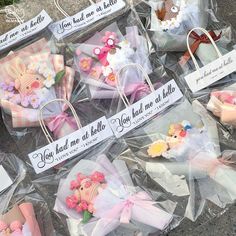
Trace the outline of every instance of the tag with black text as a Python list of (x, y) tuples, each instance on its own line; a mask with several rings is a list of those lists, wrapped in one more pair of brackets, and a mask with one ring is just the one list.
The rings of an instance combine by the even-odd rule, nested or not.
[(205, 88), (232, 73), (236, 70), (236, 50), (233, 50), (225, 55), (210, 63), (196, 71), (186, 76), (185, 75), (185, 80), (188, 85), (190, 89), (193, 93), (197, 92)]
[(29, 154), (28, 155), (30, 159), (34, 169), (37, 174), (45, 171), (82, 152), (95, 145), (112, 136), (113, 136), (112, 130), (111, 130), (107, 120), (105, 117), (103, 117), (82, 128), (60, 139)]
[(183, 95), (174, 80), (172, 80), (154, 92), (148, 95), (139, 101), (133, 104), (129, 107), (123, 110), (117, 114), (108, 119), (110, 125), (116, 137), (119, 138), (130, 131), (143, 123), (149, 119), (174, 103), (180, 99)]

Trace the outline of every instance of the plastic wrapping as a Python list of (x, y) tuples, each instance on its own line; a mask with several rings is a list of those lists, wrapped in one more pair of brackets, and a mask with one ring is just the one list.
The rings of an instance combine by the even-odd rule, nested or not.
[[(116, 23), (113, 23), (101, 31), (96, 33), (94, 36), (82, 44), (78, 45), (74, 45), (76, 48), (75, 64), (76, 70), (80, 72), (80, 78), (83, 83), (87, 84), (90, 95), (92, 99), (110, 99), (119, 95), (116, 88), (116, 80), (115, 75), (119, 70), (122, 67), (127, 64), (134, 63), (142, 65), (145, 71), (149, 74), (152, 70), (149, 59), (149, 52), (148, 43), (145, 37), (139, 34), (138, 29), (138, 25), (129, 26), (125, 28), (126, 33), (123, 36)], [(126, 88), (126, 94), (133, 93), (139, 87), (144, 86), (143, 80), (133, 73), (131, 70), (120, 83)]]
[(133, 153), (137, 161), (153, 179), (167, 191), (173, 195), (178, 197), (179, 204), (183, 204), (188, 198), (185, 210), (182, 215), (194, 221), (205, 211), (208, 212), (208, 218), (214, 217), (217, 211), (220, 212), (220, 208), (211, 215), (211, 202), (218, 206), (223, 208), (228, 204), (234, 202), (234, 197), (232, 193), (233, 189), (228, 183), (227, 176), (222, 181), (223, 175), (229, 175), (233, 178), (234, 170), (229, 174), (226, 166), (218, 164), (217, 158), (221, 155), (216, 121), (206, 116), (198, 116), (202, 114), (196, 105), (192, 106), (187, 100), (183, 101), (162, 114), (141, 128), (129, 133), (125, 138), (127, 144)]
[(185, 41), (188, 31), (195, 27), (207, 27), (210, 15), (210, 10), (213, 4), (209, 1), (197, 0), (198, 1), (186, 0), (177, 1), (173, 0), (167, 1), (157, 0), (151, 1), (147, 0), (149, 1), (144, 1), (134, 7), (138, 13), (141, 20), (146, 28), (150, 34), (153, 42), (156, 46), (158, 51), (162, 51), (166, 52), (171, 51), (184, 51), (187, 49)]
[[(232, 51), (234, 43), (232, 27), (217, 20), (215, 1), (191, 0), (147, 0), (130, 6), (127, 2), (119, 0), (121, 8), (113, 13), (105, 12), (105, 18), (99, 12), (103, 5), (105, 10), (114, 5), (113, 12), (118, 1), (110, 1), (108, 6), (102, 0), (74, 16), (69, 17), (49, 27), (58, 41), (56, 43), (51, 33), (40, 32), (29, 39), (20, 41), (10, 50), (6, 49), (0, 61), (0, 100), (3, 111), (3, 120), (9, 132), (15, 139), (24, 160), (28, 165), (28, 175), (22, 161), (11, 155), (0, 154), (0, 173), (5, 174), (4, 184), (0, 184), (0, 194), (3, 199), (0, 204), (0, 228), (13, 235), (22, 226), (23, 235), (64, 235), (137, 235), (164, 234), (178, 226), (184, 217), (194, 221), (203, 215), (210, 219), (222, 212), (236, 200), (235, 181), (236, 174), (235, 133), (236, 120), (235, 111), (235, 78), (233, 73), (194, 91), (184, 77)], [(64, 38), (54, 31), (59, 24), (62, 33), (69, 31)], [(210, 39), (200, 32), (199, 27), (206, 29), (210, 35)], [(45, 173), (36, 175), (31, 166), (38, 173), (45, 167)], [(74, 32), (64, 26), (78, 27)], [(105, 126), (109, 128), (107, 132), (100, 134)], [(53, 227), (49, 209), (53, 216), (55, 231)], [(90, 125), (101, 118), (103, 122)], [(92, 21), (83, 21), (84, 16)], [(92, 18), (92, 12), (96, 12), (96, 17)], [(74, 25), (63, 23), (73, 21)], [(3, 166), (10, 178), (2, 170)], [(81, 19), (81, 28), (77, 25)]]
[(74, 69), (66, 64), (66, 56), (60, 52), (61, 48), (56, 45), (52, 38), (48, 39), (44, 38), (44, 31), (39, 39), (32, 42), (27, 45), (18, 43), (19, 47), (16, 51), (12, 51), (8, 55), (1, 59), (0, 65), (1, 75), (1, 84), (0, 88), (1, 106), (4, 112), (2, 113), (4, 122), (9, 132), (14, 138), (26, 162), (31, 166), (31, 164), (27, 155), (44, 146), (54, 141), (74, 132), (101, 117), (104, 116), (104, 112), (97, 109), (92, 105), (88, 106), (87, 103), (79, 102), (74, 99), (73, 93), (78, 93), (75, 81), (76, 76)]
[[(30, 182), (30, 179), (26, 177), (26, 167), (21, 160), (16, 157), (15, 155), (11, 154), (0, 153), (0, 158), (1, 168), (4, 168), (7, 173), (8, 177), (12, 181), (11, 184), (0, 193), (1, 198), (0, 211), (1, 231), (1, 235), (7, 232), (11, 235), (34, 235), (41, 236), (54, 235), (55, 233), (53, 226), (52, 221), (49, 210), (47, 204), (44, 200), (35, 190)], [(4, 182), (8, 180), (7, 179), (2, 169), (1, 170), (1, 175), (3, 179), (5, 176)]]
[[(113, 235), (119, 235), (126, 232), (143, 232), (144, 235), (148, 235), (148, 233), (155, 232), (157, 227), (161, 232), (179, 221), (181, 219), (174, 215), (175, 207), (175, 202), (160, 197), (163, 194), (157, 193), (153, 195), (143, 191), (140, 187), (135, 185), (124, 161), (118, 158), (127, 146), (124, 144), (110, 140), (99, 146), (99, 148), (92, 150), (85, 156), (75, 164), (71, 165), (67, 170), (62, 170), (57, 176), (44, 176), (43, 178), (35, 180), (34, 183), (41, 191), (45, 191), (48, 187), (49, 182), (54, 184), (49, 188), (57, 193), (57, 197), (49, 200), (51, 204), (55, 204), (54, 209), (57, 212), (67, 216), (67, 222), (71, 236), (80, 233), (86, 235)], [(143, 216), (144, 214), (151, 217), (154, 214), (163, 214), (160, 220), (156, 220), (160, 215), (152, 222)], [(96, 211), (92, 211), (95, 207)], [(62, 218), (63, 223), (65, 218)], [(86, 189), (88, 193), (86, 196)], [(76, 197), (80, 196), (78, 200)]]
[[(90, 104), (95, 104), (98, 108), (104, 111), (108, 114), (112, 108), (117, 106), (117, 99), (119, 96), (115, 81), (116, 79), (113, 74), (118, 72), (125, 64), (134, 64), (141, 65), (147, 74), (149, 74), (154, 83), (166, 79), (164, 68), (160, 64), (149, 38), (137, 16), (133, 9), (128, 8), (128, 3), (125, 8), (118, 12), (116, 16), (109, 16), (107, 20), (103, 20), (94, 24), (97, 26), (95, 30), (93, 26), (87, 29), (83, 28), (79, 34), (74, 34), (67, 38), (63, 39), (68, 53), (68, 58), (71, 58), (71, 51), (74, 57), (74, 68), (79, 72), (80, 78), (80, 82), (79, 86), (82, 93), (75, 95), (75, 100), (90, 100)], [(133, 102), (138, 100), (151, 92), (145, 82), (142, 74), (133, 68), (129, 68), (122, 77), (120, 83), (125, 89), (126, 96), (131, 96), (131, 101)], [(97, 73), (93, 73), (95, 68)]]

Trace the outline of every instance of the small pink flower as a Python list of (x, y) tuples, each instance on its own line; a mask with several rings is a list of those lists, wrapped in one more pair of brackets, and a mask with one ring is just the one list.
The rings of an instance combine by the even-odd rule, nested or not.
[(93, 204), (89, 204), (88, 206), (88, 210), (90, 213), (94, 213), (94, 209)]
[(77, 175), (77, 180), (80, 185), (82, 181), (87, 178), (86, 176), (80, 173)]
[(72, 196), (68, 196), (66, 199), (66, 204), (68, 208), (72, 209), (76, 207), (78, 202), (78, 198), (74, 195), (70, 195)]
[(100, 66), (97, 66), (93, 67), (90, 71), (89, 76), (94, 79), (98, 80), (100, 77), (102, 73), (102, 67)]
[(70, 189), (73, 190), (78, 188), (79, 186), (80, 188), (80, 184), (75, 180), (71, 181), (70, 185)]
[(80, 204), (79, 205), (82, 209), (84, 211), (88, 209), (88, 205), (86, 201), (82, 200)]
[(91, 181), (87, 181), (84, 186), (86, 187), (84, 188), (88, 188), (92, 185)]
[(32, 107), (36, 109), (37, 108), (40, 106), (40, 102), (38, 96), (36, 95), (32, 95), (29, 97), (29, 101)]
[(114, 32), (107, 31), (106, 33), (105, 31), (105, 36), (102, 37), (102, 41), (103, 43), (107, 43), (108, 39), (113, 39), (115, 43), (115, 44), (119, 42), (118, 37), (117, 39), (117, 34)]
[(24, 107), (28, 107), (29, 105), (29, 97), (28, 96), (25, 96), (21, 97), (21, 105)]
[(97, 171), (93, 173), (90, 178), (91, 178), (92, 181), (99, 182), (100, 183), (105, 181), (105, 178), (103, 173)]
[(80, 67), (82, 71), (87, 72), (91, 69), (93, 59), (92, 61), (92, 58), (86, 57), (86, 58), (84, 57), (80, 59), (79, 62), (79, 67)]
[(110, 73), (105, 79), (105, 82), (109, 85), (115, 87), (116, 85), (116, 77), (114, 73)]
[(81, 205), (77, 205), (76, 207), (76, 211), (79, 213), (81, 213), (83, 211), (81, 207), (79, 206)]

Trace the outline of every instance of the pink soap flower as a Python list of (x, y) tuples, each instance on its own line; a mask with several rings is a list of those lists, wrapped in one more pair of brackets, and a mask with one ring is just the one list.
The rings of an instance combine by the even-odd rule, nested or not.
[(80, 188), (80, 184), (75, 180), (72, 180), (70, 184), (70, 189), (73, 190), (78, 188), (79, 186)]
[(109, 85), (115, 87), (116, 85), (116, 77), (114, 73), (110, 73), (105, 79), (105, 82)]
[(86, 176), (80, 173), (77, 175), (77, 180), (79, 184), (85, 179), (86, 179)]
[(80, 213), (83, 211), (80, 205), (78, 205), (76, 206), (76, 210), (79, 214)]
[(90, 71), (92, 64), (92, 58), (86, 57), (84, 57), (80, 59), (79, 62), (79, 66), (82, 71), (86, 72)]
[(89, 204), (88, 206), (88, 210), (90, 213), (94, 213), (95, 210), (94, 209), (93, 204)]
[(88, 205), (86, 201), (82, 200), (80, 204), (79, 205), (82, 209), (84, 211), (88, 209)]
[(99, 182), (100, 183), (105, 181), (105, 178), (103, 173), (97, 171), (93, 173), (90, 178), (91, 178), (92, 181)]
[(114, 32), (107, 31), (106, 33), (105, 31), (105, 36), (102, 37), (102, 41), (103, 43), (107, 43), (108, 39), (113, 39), (115, 43), (115, 44), (119, 42), (118, 37), (117, 39), (117, 34)]
[(70, 195), (72, 196), (68, 196), (66, 199), (66, 204), (68, 208), (72, 209), (76, 207), (78, 202), (78, 198), (74, 195)]

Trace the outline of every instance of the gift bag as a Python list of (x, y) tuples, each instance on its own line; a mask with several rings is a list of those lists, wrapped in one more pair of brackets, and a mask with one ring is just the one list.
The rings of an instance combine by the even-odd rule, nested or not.
[(188, 31), (195, 27), (203, 27), (205, 28), (208, 24), (210, 16), (210, 10), (213, 4), (208, 1), (196, 0), (198, 1), (186, 0), (182, 0), (178, 1), (172, 0), (154, 0), (152, 1), (146, 0), (139, 4), (134, 6), (141, 20), (151, 36), (152, 41), (156, 46), (158, 51), (162, 51), (166, 52), (171, 51), (186, 51), (186, 46), (185, 39), (187, 35)]
[[(85, 100), (89, 99), (98, 108), (108, 113), (109, 112), (111, 100), (120, 97), (116, 87), (116, 74), (122, 67), (128, 63), (141, 65), (147, 74), (156, 81), (155, 74), (164, 74), (164, 68), (160, 64), (149, 38), (142, 25), (134, 12), (127, 3), (126, 7), (113, 16), (109, 16), (106, 20), (102, 19), (95, 21), (93, 25), (89, 28), (82, 28), (79, 34), (74, 34), (61, 40), (65, 43), (66, 51), (70, 53), (69, 57), (73, 54), (74, 67), (79, 76), (79, 88), (84, 91), (78, 94), (76, 101)], [(148, 89), (144, 82), (142, 77), (134, 68), (130, 68), (126, 73), (121, 83), (126, 87), (126, 96), (133, 96), (137, 93), (148, 94)], [(84, 89), (86, 89), (86, 95)], [(95, 25), (97, 26), (95, 30)]]
[(0, 153), (0, 173), (1, 179), (5, 181), (1, 184), (1, 188), (0, 195), (2, 200), (0, 206), (0, 235), (33, 235), (38, 236), (45, 235), (54, 235), (55, 232), (53, 226), (52, 221), (49, 210), (47, 204), (44, 200), (36, 191), (30, 182), (29, 177), (26, 177), (26, 167), (22, 161), (12, 154), (8, 154)]
[[(214, 172), (218, 168), (213, 164), (218, 163), (218, 159), (221, 155), (217, 130), (215, 121), (209, 117), (205, 117), (198, 106), (194, 104), (193, 107), (186, 99), (181, 103), (177, 104), (168, 110), (142, 127), (129, 133), (125, 138), (127, 144), (133, 153), (135, 159), (157, 184), (161, 185), (165, 190), (178, 198), (177, 202), (181, 205), (186, 204), (182, 215), (194, 221), (205, 212), (209, 220), (212, 216), (211, 212), (219, 213), (228, 204), (234, 202), (234, 197), (226, 181), (220, 182), (220, 178), (217, 177)], [(216, 206), (210, 209), (213, 202)]]
[[(109, 233), (117, 235), (127, 232), (132, 234), (135, 232), (142, 232), (146, 235), (157, 230), (156, 228), (162, 231), (167, 228), (172, 221), (177, 224), (176, 217), (173, 213), (175, 208), (175, 203), (167, 200), (159, 204), (152, 200), (152, 196), (142, 190), (137, 186), (134, 185), (126, 165), (124, 161), (116, 159), (120, 154), (124, 151), (126, 147), (125, 143), (110, 140), (102, 144), (96, 149), (92, 150), (85, 156), (75, 164), (71, 165), (67, 170), (62, 171), (56, 176), (50, 176), (35, 180), (34, 184), (43, 190), (47, 188), (48, 180), (52, 183), (58, 182), (58, 186), (56, 198), (54, 196), (54, 210), (66, 216), (67, 223), (69, 231), (69, 235), (76, 235), (79, 233), (86, 235), (109, 235)], [(148, 223), (143, 216), (145, 214), (161, 214), (160, 220), (156, 220)], [(63, 221), (64, 222), (65, 217), (61, 217)]]
[[(229, 51), (221, 47), (214, 41), (221, 40), (222, 32), (217, 34), (213, 31), (208, 32), (208, 31), (202, 28), (194, 28), (188, 33), (187, 40), (187, 44), (188, 50), (180, 59), (179, 63), (182, 67), (183, 71), (182, 77), (183, 85), (187, 85), (187, 86), (191, 91), (193, 97), (195, 92), (196, 93), (204, 89), (209, 89), (210, 84), (213, 87), (223, 83), (229, 83), (234, 80), (234, 70), (232, 65), (234, 61), (228, 57), (234, 58), (235, 49)], [(189, 41), (191, 35), (197, 39), (190, 47)], [(205, 33), (200, 36), (205, 42), (198, 41), (199, 36), (197, 32), (201, 31)], [(192, 59), (193, 67), (185, 64), (190, 58)], [(193, 79), (192, 76), (196, 76), (198, 78)], [(209, 70), (210, 67), (214, 67), (212, 69)], [(193, 55), (196, 54), (197, 58)], [(200, 66), (203, 65), (203, 67)]]

